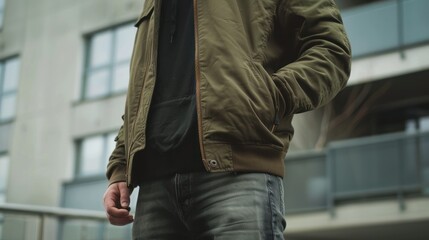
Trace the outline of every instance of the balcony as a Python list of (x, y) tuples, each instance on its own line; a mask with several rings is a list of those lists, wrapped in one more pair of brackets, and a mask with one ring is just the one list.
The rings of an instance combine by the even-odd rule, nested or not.
[(55, 239), (68, 240), (101, 239), (105, 240), (124, 239), (131, 239), (131, 232), (130, 227), (116, 227), (109, 224), (108, 223), (104, 212), (87, 210), (69, 209), (50, 207), (33, 206), (14, 204), (0, 204), (0, 239), (40, 240)]
[(394, 1), (390, 0), (388, 1), (381, 1), (366, 5), (345, 10), (342, 13), (344, 23), (352, 45), (353, 57), (361, 57), (389, 51), (400, 51), (405, 48), (429, 42), (429, 29), (426, 23), (429, 23), (429, 15), (426, 13), (429, 8), (429, 1), (423, 0), (398, 0)]
[(337, 204), (343, 201), (348, 201), (390, 196), (398, 199), (398, 205), (400, 209), (404, 208), (404, 197), (408, 194), (415, 194), (424, 195), (429, 193), (429, 132), (419, 133), (399, 133), (368, 137), (331, 143), (326, 149), (322, 151), (289, 155), (286, 159), (285, 198), (288, 213), (299, 213), (317, 210), (321, 210), (334, 212)]

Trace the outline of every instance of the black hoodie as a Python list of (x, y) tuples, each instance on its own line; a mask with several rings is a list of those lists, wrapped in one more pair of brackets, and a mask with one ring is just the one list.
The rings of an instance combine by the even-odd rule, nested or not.
[(180, 172), (181, 173), (203, 171), (198, 142), (195, 99), (195, 49), (193, 0), (162, 0), (161, 18), (158, 45), (157, 79), (148, 118), (147, 137), (147, 149), (143, 151), (143, 155), (140, 159), (144, 160), (142, 168), (145, 173), (141, 174), (144, 179), (153, 179)]

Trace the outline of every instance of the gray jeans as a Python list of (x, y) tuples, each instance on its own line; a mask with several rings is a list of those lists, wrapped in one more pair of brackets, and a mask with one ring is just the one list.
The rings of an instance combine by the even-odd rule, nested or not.
[(146, 240), (153, 239), (161, 240), (174, 239), (185, 239), (206, 240), (210, 239), (237, 240), (244, 239), (249, 240), (258, 239), (271, 240), (283, 239), (283, 232), (286, 226), (284, 218), (283, 183), (280, 177), (262, 173), (193, 173), (191, 174), (177, 174), (173, 177), (161, 180), (146, 182), (140, 186), (136, 212), (133, 227), (133, 239), (142, 239)]

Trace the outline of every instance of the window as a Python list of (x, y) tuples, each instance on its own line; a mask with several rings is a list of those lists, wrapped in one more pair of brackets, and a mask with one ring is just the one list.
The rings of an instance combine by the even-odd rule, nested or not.
[(15, 117), (16, 103), (17, 90), (18, 86), (19, 72), (19, 62), (18, 58), (12, 58), (0, 62), (0, 122), (8, 121)]
[(0, 155), (0, 203), (2, 203), (6, 202), (6, 193), (8, 174), (8, 166), (9, 160), (7, 156), (5, 155)]
[(3, 22), (4, 14), (5, 11), (4, 10), (4, 0), (0, 0), (0, 30), (3, 26)]
[(135, 29), (130, 23), (122, 26), (96, 33), (90, 36), (89, 36), (87, 44), (86, 65), (82, 98), (85, 99), (92, 99), (111, 95), (112, 94), (125, 91), (127, 87), (129, 78), (129, 65), (134, 41)]
[(108, 134), (98, 135), (85, 138), (78, 141), (77, 140), (78, 158), (77, 177), (85, 177), (99, 175), (104, 174), (105, 172), (109, 157), (115, 146), (115, 142), (114, 140), (117, 134), (115, 133), (110, 133)]

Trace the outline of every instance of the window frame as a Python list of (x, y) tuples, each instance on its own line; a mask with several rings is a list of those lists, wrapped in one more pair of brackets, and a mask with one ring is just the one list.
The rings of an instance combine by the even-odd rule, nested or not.
[(6, 1), (4, 0), (0, 0), (0, 32), (3, 29), (5, 16), (5, 9)]
[[(75, 168), (74, 173), (75, 179), (85, 179), (97, 177), (104, 176), (106, 169), (107, 165), (104, 163), (108, 163), (108, 159), (110, 155), (114, 149), (109, 149), (109, 136), (117, 136), (117, 131), (107, 131), (109, 132), (100, 133), (89, 135), (84, 136), (75, 140)], [(95, 138), (93, 137), (98, 137), (102, 138), (103, 144), (102, 142), (102, 147), (101, 158), (97, 160), (99, 165), (105, 167), (100, 169), (99, 168), (99, 172), (87, 174), (84, 173), (82, 167), (84, 165), (83, 161), (86, 159), (83, 156), (83, 144), (86, 139)]]
[[(0, 188), (0, 195), (1, 195), (6, 199), (7, 192), (7, 188), (8, 176), (9, 171), (6, 171), (5, 180), (5, 186), (2, 190), (2, 188)], [(0, 161), (4, 156), (6, 160), (6, 165), (9, 166), (10, 162), (10, 158), (8, 154), (8, 152), (2, 151), (0, 151)], [(0, 205), (2, 203), (4, 203), (0, 201)], [(0, 178), (1, 180), (1, 176)]]
[[(15, 111), (12, 117), (2, 119), (1, 117), (0, 118), (0, 125), (2, 124), (6, 124), (14, 121), (16, 117), (16, 111), (18, 94), (20, 78), (20, 73), (21, 69), (20, 64), (21, 64), (20, 59), (18, 55), (14, 55), (14, 56), (7, 57), (2, 59), (0, 59), (0, 116), (1, 116), (1, 111), (2, 111), (1, 107), (2, 101), (3, 101), (5, 96), (11, 95), (15, 95)], [(15, 89), (6, 91), (3, 91), (5, 80), (5, 67), (7, 63), (15, 60), (19, 61), (18, 62), (17, 79), (16, 85), (17, 85)]]
[[(83, 68), (82, 81), (79, 98), (81, 102), (85, 102), (90, 101), (108, 98), (119, 95), (123, 95), (127, 92), (127, 88), (118, 91), (113, 89), (114, 83), (114, 71), (117, 66), (124, 64), (128, 64), (128, 70), (131, 61), (132, 55), (131, 51), (128, 60), (123, 60), (119, 62), (115, 62), (115, 51), (117, 46), (117, 42), (118, 30), (124, 27), (128, 26), (135, 31), (132, 20), (127, 22), (118, 24), (89, 33), (84, 36), (84, 55)], [(106, 33), (107, 32), (111, 33), (110, 34), (111, 45), (109, 51), (109, 55), (110, 55), (108, 63), (102, 66), (92, 67), (90, 64), (91, 59), (92, 41), (94, 37), (100, 34)], [(94, 72), (101, 69), (107, 69), (108, 73), (107, 85), (107, 92), (98, 96), (91, 96), (87, 94), (88, 87), (90, 74), (92, 72)], [(135, 33), (134, 31), (133, 40), (135, 39)]]

